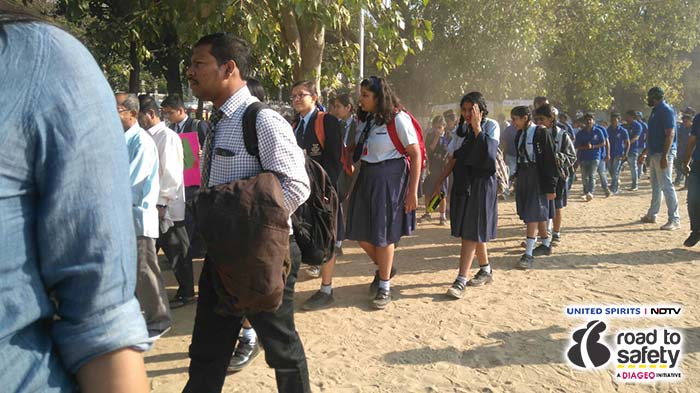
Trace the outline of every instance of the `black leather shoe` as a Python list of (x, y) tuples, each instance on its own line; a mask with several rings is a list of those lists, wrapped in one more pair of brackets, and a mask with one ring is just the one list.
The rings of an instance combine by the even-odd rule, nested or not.
[(196, 297), (192, 296), (193, 297), (190, 297), (177, 296), (175, 297), (169, 301), (169, 304), (171, 309), (175, 309), (183, 307), (187, 305), (192, 304), (196, 302)]
[(700, 232), (691, 232), (691, 233), (688, 238), (684, 241), (684, 246), (688, 247), (692, 247), (696, 245), (700, 240)]
[(240, 337), (236, 348), (230, 362), (228, 369), (229, 372), (237, 372), (248, 366), (255, 357), (257, 357), (260, 351), (260, 346), (257, 339), (252, 345), (245, 341)]

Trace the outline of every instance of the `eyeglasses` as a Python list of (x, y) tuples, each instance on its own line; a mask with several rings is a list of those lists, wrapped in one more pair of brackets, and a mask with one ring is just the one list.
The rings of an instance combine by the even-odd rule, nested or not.
[(302, 93), (298, 94), (290, 95), (290, 98), (289, 96), (290, 101), (300, 100), (304, 98), (306, 96), (312, 96), (312, 94), (308, 93)]

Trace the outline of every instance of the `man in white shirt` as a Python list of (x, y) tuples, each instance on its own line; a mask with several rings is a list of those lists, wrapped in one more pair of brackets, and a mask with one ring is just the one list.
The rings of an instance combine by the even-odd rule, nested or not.
[(171, 317), (167, 294), (158, 262), (156, 250), (156, 240), (159, 236), (159, 221), (156, 206), (159, 195), (159, 166), (158, 151), (152, 137), (138, 125), (139, 101), (135, 94), (116, 94), (117, 108), (125, 133), (125, 137), (129, 155), (129, 168), (132, 196), (132, 209), (137, 240), (137, 273), (136, 294), (151, 338), (157, 338), (171, 328)]
[(139, 123), (153, 138), (158, 149), (159, 160), (160, 191), (157, 205), (160, 221), (160, 233), (159, 244), (163, 249), (173, 270), (179, 286), (176, 296), (170, 302), (170, 308), (177, 308), (194, 302), (194, 284), (191, 260), (187, 259), (189, 240), (185, 224), (185, 192), (183, 172), (184, 168), (183, 163), (184, 158), (182, 142), (179, 136), (172, 130), (168, 128), (160, 118), (160, 108), (153, 97), (143, 94), (139, 99), (140, 109), (139, 116)]

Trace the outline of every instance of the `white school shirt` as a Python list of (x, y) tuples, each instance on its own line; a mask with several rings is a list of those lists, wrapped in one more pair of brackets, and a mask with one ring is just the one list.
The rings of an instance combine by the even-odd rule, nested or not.
[(158, 201), (158, 205), (167, 205), (170, 218), (175, 222), (182, 221), (185, 219), (185, 192), (183, 170), (184, 172), (184, 157), (182, 141), (178, 135), (171, 129), (166, 126), (164, 122), (160, 122), (147, 130), (155, 141), (159, 156), (159, 165), (160, 191)]
[[(401, 158), (404, 156), (397, 151), (388, 133), (386, 124), (380, 125), (373, 124), (370, 129), (368, 138), (363, 147), (363, 153), (360, 160), (370, 163), (378, 163), (388, 160)], [(418, 143), (418, 138), (410, 116), (402, 111), (395, 115), (395, 122), (397, 134), (404, 147)], [(359, 143), (366, 123), (362, 122), (358, 125), (358, 129), (356, 142)]]

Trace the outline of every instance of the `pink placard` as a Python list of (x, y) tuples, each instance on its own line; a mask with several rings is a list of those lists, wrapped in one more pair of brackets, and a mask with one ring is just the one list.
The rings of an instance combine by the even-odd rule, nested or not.
[(191, 132), (189, 133), (185, 133), (179, 134), (183, 144), (184, 164), (184, 183), (186, 187), (193, 186), (199, 186), (201, 181), (200, 177), (199, 152), (200, 149), (197, 132)]

